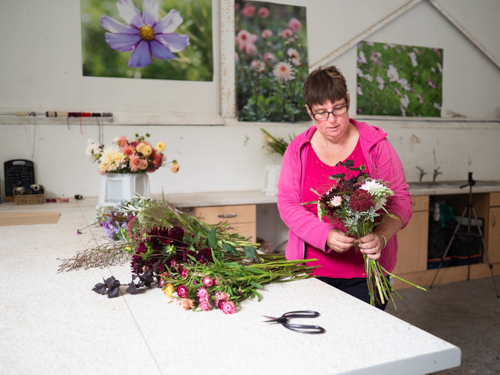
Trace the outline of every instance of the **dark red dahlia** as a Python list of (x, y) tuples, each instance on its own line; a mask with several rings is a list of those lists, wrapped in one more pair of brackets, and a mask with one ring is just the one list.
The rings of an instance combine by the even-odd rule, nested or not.
[(148, 269), (152, 267), (152, 261), (145, 262), (143, 259), (143, 254), (147, 252), (147, 248), (144, 243), (141, 243), (136, 251), (136, 252), (132, 257), (131, 266), (133, 273), (138, 274), (143, 272), (143, 268), (145, 265)]
[(162, 227), (154, 227), (149, 231), (147, 233), (148, 235), (150, 240), (154, 243), (159, 243), (167, 245), (171, 242), (168, 238), (169, 236), (169, 232), (168, 228)]
[(353, 211), (360, 212), (366, 211), (373, 207), (375, 203), (374, 198), (365, 190), (361, 189), (357, 189), (351, 196), (350, 206)]
[(171, 240), (176, 241), (182, 242), (183, 240), (184, 235), (184, 231), (181, 227), (175, 226), (168, 231), (168, 236)]
[(211, 249), (207, 248), (204, 248), (200, 250), (196, 256), (197, 261), (203, 264), (210, 263), (214, 262), (213, 261), (213, 259)]

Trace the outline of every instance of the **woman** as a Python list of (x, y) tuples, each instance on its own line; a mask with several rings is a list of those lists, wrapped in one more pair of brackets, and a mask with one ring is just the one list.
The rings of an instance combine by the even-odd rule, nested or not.
[[(369, 297), (362, 252), (374, 260), (378, 260), (387, 271), (391, 272), (395, 268), (397, 252), (397, 232), (406, 226), (412, 215), (412, 203), (400, 159), (386, 137), (387, 133), (376, 127), (350, 119), (348, 114), (350, 99), (344, 76), (335, 66), (312, 71), (305, 80), (303, 90), (307, 111), (315, 124), (291, 142), (284, 155), (278, 186), (278, 207), (282, 219), (289, 229), (289, 239), (286, 250), (286, 256), (288, 260), (317, 259), (307, 265), (321, 265), (313, 271), (323, 281), (369, 303)], [(365, 166), (371, 178), (388, 181), (395, 194), (386, 205), (386, 210), (398, 218), (384, 217), (384, 222), (375, 227), (374, 232), (358, 240), (345, 236), (342, 221), (319, 221), (315, 204), (303, 205), (303, 203), (317, 200), (317, 195), (310, 191), (311, 187), (323, 195), (334, 183), (327, 178), (335, 173), (347, 172), (344, 168), (335, 166), (339, 161), (354, 160), (354, 167)], [(356, 242), (359, 246), (359, 252), (353, 247)], [(385, 310), (386, 303), (377, 307)]]

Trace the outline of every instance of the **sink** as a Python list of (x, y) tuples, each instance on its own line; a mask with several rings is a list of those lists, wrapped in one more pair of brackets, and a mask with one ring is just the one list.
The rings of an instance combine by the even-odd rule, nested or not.
[(408, 183), (411, 189), (412, 188), (435, 189), (442, 187), (458, 187), (466, 183), (467, 182), (463, 182), (462, 184), (451, 182), (453, 181), (443, 181), (441, 182), (434, 182), (436, 183), (430, 182), (410, 182)]
[[(432, 182), (408, 182), (410, 188), (430, 189), (449, 188), (459, 188), (462, 186), (467, 185), (468, 181), (466, 180), (461, 180), (457, 181), (438, 181), (434, 183)], [(496, 180), (497, 181), (476, 181), (474, 187), (496, 186), (500, 186), (500, 181)]]

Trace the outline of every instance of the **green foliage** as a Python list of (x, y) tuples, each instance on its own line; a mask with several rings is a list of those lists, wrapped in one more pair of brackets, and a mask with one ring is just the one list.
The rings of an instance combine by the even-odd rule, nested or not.
[[(160, 20), (172, 9), (178, 10), (183, 18), (183, 22), (174, 32), (188, 35), (190, 44), (182, 51), (175, 53), (179, 58), (170, 60), (160, 60), (153, 57), (151, 65), (141, 68), (131, 68), (126, 65), (131, 52), (120, 52), (113, 49), (106, 43), (105, 36), (106, 30), (101, 27), (100, 18), (106, 15), (124, 24), (127, 24), (119, 15), (116, 5), (119, 0), (81, 0), (82, 40), (83, 76), (134, 78), (181, 80), (202, 81), (213, 81), (212, 15), (212, 0), (194, 0), (181, 2), (173, 0), (154, 0), (160, 4)], [(142, 1), (134, 0), (136, 6), (142, 13)]]
[[(436, 117), (441, 117), (442, 91), (442, 80), (443, 50), (429, 48), (366, 42), (360, 42), (358, 46), (357, 110), (359, 114), (368, 115), (382, 115)], [(395, 68), (399, 79), (391, 82), (388, 72), (391, 65)], [(412, 61), (411, 54), (413, 54), (416, 67)], [(404, 85), (400, 82), (404, 79), (408, 82)], [(383, 86), (378, 80), (383, 79)]]

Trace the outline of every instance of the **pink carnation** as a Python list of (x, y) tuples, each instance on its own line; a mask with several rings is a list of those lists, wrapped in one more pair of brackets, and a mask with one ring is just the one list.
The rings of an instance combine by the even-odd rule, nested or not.
[(218, 306), (219, 302), (228, 300), (230, 296), (228, 293), (222, 292), (216, 292), (215, 295), (215, 302)]
[(197, 296), (201, 299), (208, 299), (210, 297), (209, 293), (206, 289), (202, 287), (197, 292)]
[(181, 298), (178, 302), (179, 306), (183, 307), (186, 310), (188, 310), (192, 308), (194, 304), (194, 301), (190, 298)]
[(204, 311), (209, 311), (211, 308), (211, 306), (209, 301), (205, 299), (200, 299), (199, 302), (199, 307)]
[(186, 298), (188, 295), (188, 290), (186, 286), (182, 284), (178, 286), (176, 290), (177, 293), (180, 298)]
[(220, 308), (225, 314), (231, 314), (235, 313), (235, 306), (233, 302), (231, 301), (225, 301)]
[(207, 288), (212, 286), (213, 284), (213, 279), (211, 277), (207, 276), (206, 276), (202, 279), (202, 283), (206, 288), (207, 286)]

